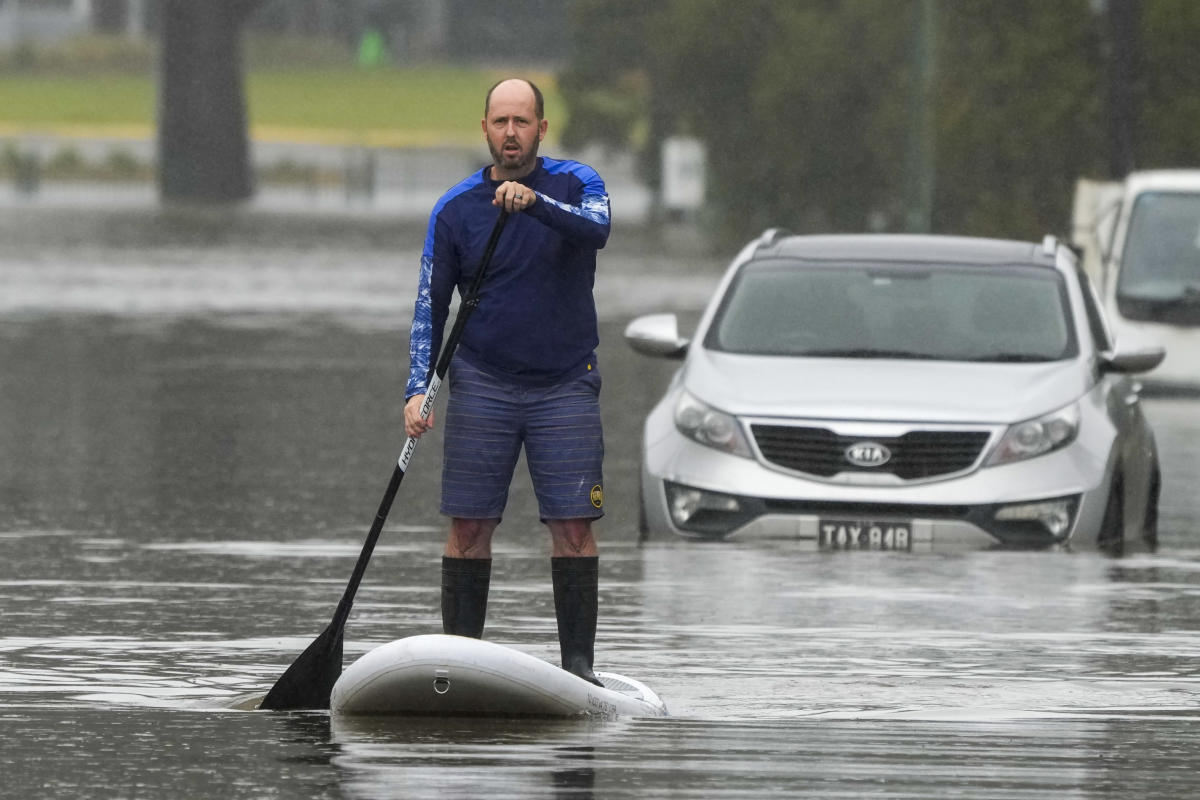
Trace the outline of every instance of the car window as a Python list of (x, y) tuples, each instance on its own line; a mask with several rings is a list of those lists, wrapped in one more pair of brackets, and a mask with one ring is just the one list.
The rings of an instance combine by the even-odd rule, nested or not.
[(1139, 196), (1132, 209), (1117, 284), (1117, 301), (1120, 312), (1129, 319), (1191, 325), (1200, 324), (1200, 194), (1179, 192), (1148, 192)]
[(718, 351), (770, 355), (1029, 362), (1059, 360), (1077, 354), (1064, 285), (1056, 272), (1042, 268), (1017, 266), (1002, 269), (948, 266), (800, 262), (781, 258), (747, 262), (727, 291), (705, 339), (705, 346)]

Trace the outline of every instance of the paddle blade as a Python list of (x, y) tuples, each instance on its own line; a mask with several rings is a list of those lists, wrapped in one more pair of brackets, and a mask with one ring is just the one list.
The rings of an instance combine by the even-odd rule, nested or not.
[(258, 708), (266, 710), (323, 710), (329, 708), (332, 689), (342, 671), (343, 645), (343, 627), (331, 625), (305, 650), (277, 681)]

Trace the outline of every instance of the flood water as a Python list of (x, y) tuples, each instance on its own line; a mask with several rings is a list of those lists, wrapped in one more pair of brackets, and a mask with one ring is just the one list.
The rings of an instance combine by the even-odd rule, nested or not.
[[(0, 231), (0, 797), (587, 798), (1045, 798), (1178, 798), (1200, 794), (1200, 497), (1200, 399), (1164, 396), (1146, 401), (1165, 459), (1161, 544), (1158, 553), (1120, 558), (1073, 552), (813, 553), (788, 542), (707, 543), (638, 540), (636, 507), (639, 424), (674, 368), (629, 352), (620, 335), (630, 316), (655, 309), (695, 313), (715, 283), (723, 261), (685, 246), (649, 248), (617, 236), (600, 261), (608, 517), (601, 523), (601, 614), (596, 667), (641, 679), (664, 697), (671, 717), (618, 722), (331, 719), (327, 714), (244, 711), (236, 705), (264, 692), (330, 620), (398, 455), (407, 336), (420, 230), (353, 220), (178, 218), (140, 213), (4, 209)], [(436, 510), (441, 441), (435, 437), (419, 446), (360, 591), (347, 631), (346, 661), (392, 638), (439, 630), (438, 587), (443, 522)], [(520, 472), (497, 540), (487, 638), (556, 661), (547, 536), (539, 525), (527, 478)]]

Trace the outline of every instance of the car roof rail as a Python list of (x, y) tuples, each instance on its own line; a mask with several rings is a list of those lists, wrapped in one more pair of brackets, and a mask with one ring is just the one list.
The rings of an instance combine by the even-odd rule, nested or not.
[(1047, 234), (1042, 241), (1042, 251), (1045, 256), (1053, 256), (1057, 253), (1058, 241), (1057, 237), (1052, 234)]
[(768, 229), (760, 236), (757, 242), (757, 248), (770, 247), (775, 245), (780, 238), (791, 235), (790, 231), (786, 229), (777, 227)]

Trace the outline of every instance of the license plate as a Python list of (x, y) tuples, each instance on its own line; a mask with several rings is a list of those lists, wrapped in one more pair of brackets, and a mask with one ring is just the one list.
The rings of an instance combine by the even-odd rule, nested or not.
[(820, 519), (818, 526), (818, 542), (821, 549), (844, 550), (910, 550), (912, 545), (911, 522), (884, 522), (865, 520), (835, 519)]

